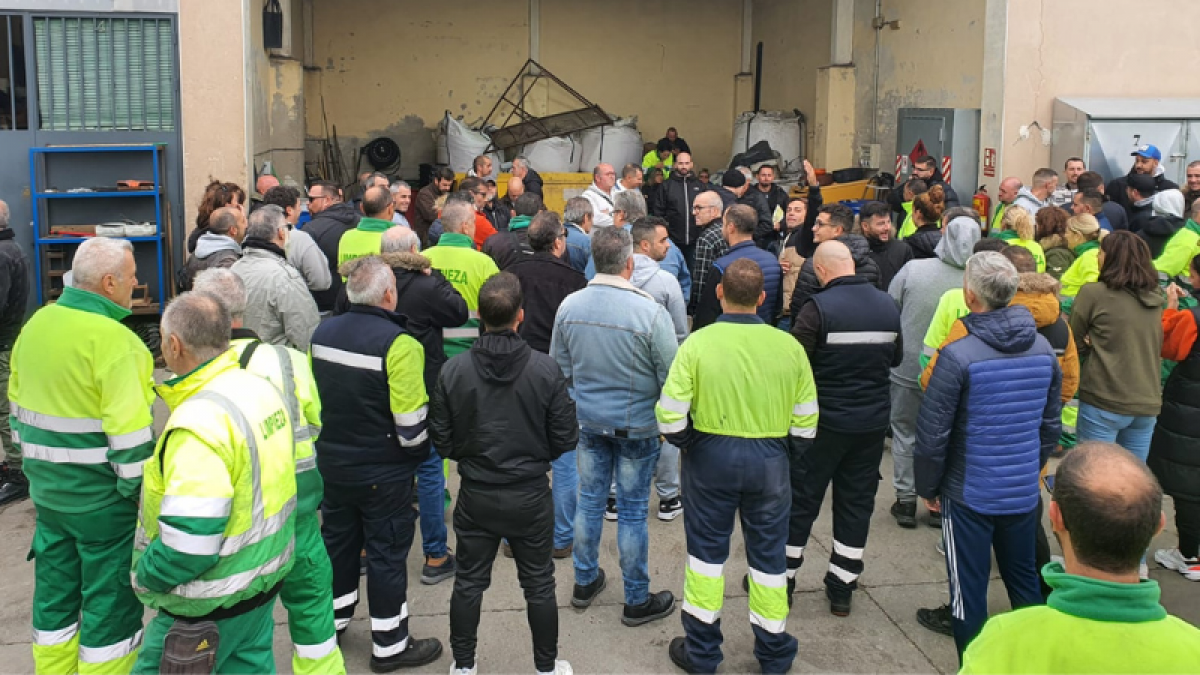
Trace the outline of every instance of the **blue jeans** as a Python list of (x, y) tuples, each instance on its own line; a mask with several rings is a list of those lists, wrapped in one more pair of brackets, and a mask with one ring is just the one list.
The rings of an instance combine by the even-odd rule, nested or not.
[(1080, 402), (1077, 425), (1078, 442), (1091, 441), (1100, 441), (1118, 444), (1145, 462), (1147, 458), (1156, 420), (1155, 416), (1129, 416), (1110, 412), (1086, 403)]
[(578, 450), (580, 490), (575, 526), (574, 560), (576, 583), (584, 586), (595, 581), (598, 575), (598, 549), (603, 530), (604, 514), (610, 481), (615, 472), (617, 484), (618, 533), (617, 541), (624, 585), (625, 605), (641, 605), (649, 599), (647, 515), (650, 489), (660, 450), (659, 438), (623, 439), (580, 431)]
[(552, 486), (554, 509), (554, 524), (553, 547), (561, 550), (574, 542), (575, 526), (579, 481), (576, 450), (562, 455), (552, 463)]
[(419, 465), (416, 472), (418, 499), (420, 510), (420, 525), (424, 555), (439, 559), (447, 554), (447, 530), (444, 518), (445, 504), (444, 500), (445, 478), (443, 471), (443, 460), (431, 445), (429, 457)]

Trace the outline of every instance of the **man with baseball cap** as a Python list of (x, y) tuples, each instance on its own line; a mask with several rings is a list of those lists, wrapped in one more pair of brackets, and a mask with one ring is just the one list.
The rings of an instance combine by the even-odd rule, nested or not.
[(1131, 174), (1125, 178), (1126, 182), (1126, 188), (1125, 195), (1130, 203), (1126, 207), (1130, 232), (1139, 232), (1142, 228), (1153, 216), (1153, 203), (1155, 195), (1159, 192), (1155, 179), (1147, 174)]
[(1135, 213), (1133, 201), (1126, 190), (1130, 177), (1136, 174), (1142, 174), (1150, 177), (1155, 181), (1154, 189), (1148, 194), (1142, 191), (1143, 198), (1150, 197), (1156, 192), (1169, 189), (1179, 189), (1178, 185), (1165, 177), (1165, 171), (1160, 165), (1162, 158), (1160, 150), (1154, 145), (1146, 144), (1136, 148), (1131, 154), (1135, 159), (1133, 166), (1127, 175), (1115, 179), (1106, 186), (1105, 193), (1109, 199), (1123, 207), (1132, 222)]

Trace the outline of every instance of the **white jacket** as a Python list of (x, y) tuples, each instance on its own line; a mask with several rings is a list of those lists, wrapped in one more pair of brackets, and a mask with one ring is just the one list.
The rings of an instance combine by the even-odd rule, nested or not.
[(612, 226), (613, 222), (612, 214), (614, 206), (613, 202), (618, 191), (614, 188), (609, 195), (605, 195), (602, 190), (593, 183), (580, 195), (589, 201), (593, 209), (593, 227), (601, 227)]
[(329, 288), (332, 280), (327, 258), (310, 235), (302, 230), (292, 229), (289, 234), (288, 244), (286, 249), (288, 262), (300, 272), (310, 290), (315, 291), (323, 291)]

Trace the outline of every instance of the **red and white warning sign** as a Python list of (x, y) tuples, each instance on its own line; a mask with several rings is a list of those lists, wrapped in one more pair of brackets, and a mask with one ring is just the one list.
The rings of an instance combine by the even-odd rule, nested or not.
[(929, 154), (925, 145), (921, 139), (919, 139), (908, 156), (910, 164), (915, 163), (917, 159), (918, 159)]
[(983, 156), (983, 173), (985, 177), (995, 177), (997, 174), (997, 154), (995, 148), (985, 148)]
[(951, 172), (952, 164), (951, 157), (945, 155), (942, 159), (942, 169), (941, 167), (942, 178), (947, 184), (951, 182)]

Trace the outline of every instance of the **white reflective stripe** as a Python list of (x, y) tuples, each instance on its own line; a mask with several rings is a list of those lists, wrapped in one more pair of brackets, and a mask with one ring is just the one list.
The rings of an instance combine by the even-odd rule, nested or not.
[(803, 557), (803, 553), (805, 548), (804, 546), (795, 546), (787, 545), (785, 551), (786, 549), (786, 558), (799, 558)]
[(468, 315), (469, 319), (473, 319), (477, 320), (481, 318), (479, 312), (475, 310), (469, 310)]
[(769, 574), (755, 569), (751, 567), (749, 571), (750, 580), (756, 585), (769, 588), (784, 588), (786, 585), (786, 578), (785, 574)]
[(373, 644), (372, 653), (374, 657), (383, 658), (393, 656), (406, 650), (408, 641), (408, 637), (393, 645), (385, 646), (381, 646), (377, 644)]
[(839, 542), (835, 538), (834, 543), (834, 553), (849, 559), (856, 560), (860, 560), (863, 558), (864, 548), (858, 548), (845, 545)]
[(22, 423), (42, 430), (63, 433), (104, 433), (101, 419), (60, 417), (31, 411), (13, 403), (11, 407), (11, 413)]
[(248, 588), (255, 579), (277, 572), (285, 566), (291, 559), (294, 549), (294, 538), (279, 556), (253, 569), (231, 575), (220, 579), (208, 580), (198, 580), (179, 585), (170, 591), (172, 595), (192, 599), (224, 598)]
[(107, 454), (109, 450), (107, 447), (85, 448), (68, 448), (54, 447), (28, 443), (22, 443), (23, 456), (27, 459), (34, 459), (59, 464), (74, 464), (87, 465), (108, 464)]
[(410, 440), (403, 439), (403, 436), (399, 436), (400, 445), (403, 447), (413, 447), (418, 446), (422, 443), (425, 442), (428, 437), (428, 431), (423, 429), (419, 435)]
[(67, 643), (77, 635), (80, 624), (77, 622), (62, 629), (45, 631), (35, 629), (32, 631), (33, 643), (40, 646), (52, 646)]
[(1063, 424), (1062, 427), (1062, 432), (1068, 434), (1076, 434), (1077, 430), (1075, 426), (1071, 425)]
[(225, 539), (220, 548), (220, 556), (228, 557), (251, 545), (258, 543), (279, 532), (292, 516), (297, 500), (293, 497), (286, 502), (278, 513), (265, 519), (260, 523), (253, 524), (248, 530), (238, 535)]
[(403, 603), (399, 615), (387, 618), (371, 618), (371, 631), (388, 631), (398, 629), (401, 622), (409, 616), (407, 603)]
[(358, 591), (357, 589), (348, 594), (335, 598), (333, 602), (333, 606), (335, 610), (342, 609), (358, 602)]
[[(294, 644), (295, 655), (301, 659), (315, 660), (323, 658), (333, 653), (338, 647), (336, 635), (323, 642), (315, 645), (310, 645)], [(340, 629), (337, 625), (338, 620), (335, 620), (335, 629)], [(346, 623), (349, 624), (349, 619), (345, 619)]]
[(160, 535), (163, 544), (178, 552), (193, 555), (213, 555), (221, 552), (223, 535), (219, 534), (209, 535), (192, 535), (160, 521), (159, 525)]
[(321, 426), (309, 424), (308, 426), (308, 430), (310, 437), (315, 439), (320, 435), (321, 431)]
[(799, 403), (793, 406), (793, 416), (801, 417), (819, 413), (819, 407), (817, 401), (808, 401), (810, 402)]
[(842, 581), (846, 583), (850, 583), (855, 581), (859, 575), (850, 572), (837, 565), (830, 563), (828, 571), (838, 577)]
[(110, 434), (108, 437), (109, 447), (114, 450), (125, 450), (137, 447), (153, 441), (153, 433), (151, 427), (145, 427), (145, 428), (132, 432), (115, 436)]
[(294, 442), (299, 443), (310, 441), (312, 438), (309, 428), (303, 425), (298, 425), (293, 429)]
[(922, 353), (924, 355), (932, 358), (937, 352), (937, 348), (932, 347), (925, 345), (927, 346), (923, 346)]
[(1079, 400), (1077, 399), (1073, 399), (1064, 406), (1064, 408), (1073, 408), (1078, 409), (1079, 405)]
[(317, 460), (315, 455), (311, 455), (296, 461), (296, 473), (302, 473), (316, 469), (317, 465)]
[(227, 517), (231, 513), (232, 503), (232, 498), (181, 496), (168, 495), (163, 498), (160, 508), (160, 516), (199, 517), (212, 518)]
[(698, 608), (685, 600), (682, 604), (682, 611), (687, 613), (706, 624), (712, 624), (719, 620), (721, 613), (719, 610), (715, 611)]
[(416, 425), (423, 421), (427, 418), (428, 410), (428, 406), (424, 405), (415, 411), (407, 413), (393, 413), (394, 423), (398, 426), (407, 427)]
[(786, 619), (773, 620), (768, 619), (753, 611), (749, 611), (749, 617), (751, 623), (758, 626), (771, 633), (779, 634), (784, 632), (786, 628)]
[(815, 438), (816, 432), (816, 427), (799, 427), (793, 426), (789, 428), (789, 435), (810, 439)]
[(693, 556), (689, 556), (688, 561), (688, 567), (694, 572), (706, 577), (715, 578), (721, 578), (723, 573), (723, 564), (706, 563)]
[(679, 401), (664, 394), (660, 396), (658, 404), (661, 408), (667, 411), (683, 415), (687, 414), (690, 410), (691, 402)]
[(130, 479), (142, 477), (145, 460), (131, 463), (111, 463), (112, 468), (119, 478), (124, 479)]
[(379, 357), (355, 353), (322, 345), (312, 345), (312, 352), (313, 358), (359, 369), (378, 371), (383, 370), (383, 359)]
[(80, 662), (97, 664), (117, 660), (128, 656), (136, 652), (142, 643), (143, 631), (139, 630), (134, 636), (112, 645), (101, 647), (94, 647), (80, 646), (79, 651)]
[(671, 423), (664, 423), (660, 422), (658, 426), (660, 433), (667, 434), (680, 432), (686, 429), (687, 425), (687, 418), (682, 419)]
[(858, 331), (856, 332), (832, 332), (827, 334), (826, 339), (826, 344), (883, 344), (895, 342), (897, 336), (897, 332), (881, 331)]
[(800, 568), (793, 568), (787, 570), (786, 575), (788, 579), (794, 579), (796, 575)]
[(460, 327), (458, 328), (450, 328), (444, 329), (443, 334), (444, 339), (454, 339), (475, 338), (479, 337), (480, 333), (478, 328), (468, 327)]
[(341, 631), (347, 629), (351, 622), (350, 618), (339, 618), (335, 620), (335, 631)]

